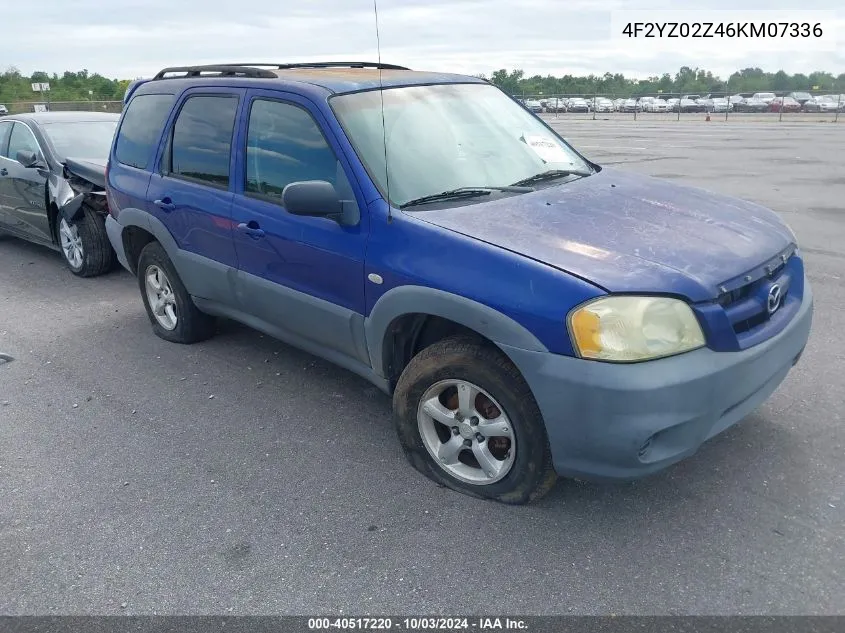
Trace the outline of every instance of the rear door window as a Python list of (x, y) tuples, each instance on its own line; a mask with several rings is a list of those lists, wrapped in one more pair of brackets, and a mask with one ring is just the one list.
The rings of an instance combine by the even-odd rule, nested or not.
[(227, 189), (229, 185), (230, 162), (232, 139), (239, 101), (237, 96), (207, 95), (190, 96), (182, 107), (173, 126), (172, 134), (162, 166), (167, 175)]
[(171, 110), (175, 97), (171, 94), (149, 94), (135, 96), (129, 103), (118, 133), (115, 151), (115, 158), (120, 163), (141, 169), (146, 169), (150, 160), (154, 148), (158, 146), (164, 124)]

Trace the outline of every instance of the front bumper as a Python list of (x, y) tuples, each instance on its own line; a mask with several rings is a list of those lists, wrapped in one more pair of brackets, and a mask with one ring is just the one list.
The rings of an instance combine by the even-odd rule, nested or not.
[(125, 269), (130, 270), (124, 247), (122, 236), (122, 231), (123, 227), (109, 214), (106, 218), (105, 224), (108, 238), (117, 256), (119, 262)]
[(708, 439), (737, 423), (766, 400), (782, 382), (803, 351), (809, 336), (813, 310), (812, 292), (805, 278), (804, 301), (790, 324), (776, 336), (751, 348), (736, 352), (716, 352), (705, 348), (669, 358), (634, 364), (612, 364), (502, 346), (518, 367), (530, 386), (543, 415), (556, 471), (559, 475), (591, 479), (628, 479), (654, 473), (692, 454)]

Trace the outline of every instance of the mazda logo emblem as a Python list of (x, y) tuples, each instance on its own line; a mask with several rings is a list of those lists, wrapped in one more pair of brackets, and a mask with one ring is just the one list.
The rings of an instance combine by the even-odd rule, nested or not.
[(778, 284), (774, 284), (769, 290), (767, 298), (767, 310), (770, 315), (774, 313), (780, 307), (782, 298), (781, 288)]

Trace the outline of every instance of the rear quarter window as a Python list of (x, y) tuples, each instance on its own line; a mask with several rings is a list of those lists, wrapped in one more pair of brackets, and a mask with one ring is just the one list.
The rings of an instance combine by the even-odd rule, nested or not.
[(115, 150), (115, 159), (122, 164), (142, 169), (147, 169), (153, 148), (158, 144), (164, 125), (175, 99), (175, 95), (169, 94), (150, 94), (148, 95), (138, 95), (131, 99), (118, 132)]

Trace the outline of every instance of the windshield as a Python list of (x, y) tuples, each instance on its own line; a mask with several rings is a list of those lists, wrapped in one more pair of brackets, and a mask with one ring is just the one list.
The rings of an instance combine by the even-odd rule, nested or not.
[(42, 123), (41, 127), (54, 149), (59, 162), (70, 156), (81, 158), (107, 159), (118, 120), (110, 121), (101, 121), (89, 121)]
[[(549, 170), (569, 170), (590, 171), (590, 167), (568, 146), (526, 110), (495, 87), (487, 84), (440, 84), (386, 89), (339, 95), (331, 99), (331, 105), (370, 175), (382, 193), (387, 192), (388, 174), (390, 203), (399, 206), (421, 197), (464, 187), (506, 186)], [(382, 94), (384, 101), (384, 120), (382, 116)], [(385, 153), (389, 165), (385, 169)]]

